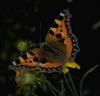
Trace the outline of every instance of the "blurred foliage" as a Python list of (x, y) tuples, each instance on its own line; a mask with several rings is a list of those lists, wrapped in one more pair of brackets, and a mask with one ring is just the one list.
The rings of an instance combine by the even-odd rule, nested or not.
[[(25, 0), (26, 4), (24, 7), (23, 3), (20, 7), (20, 5), (16, 6), (18, 3), (19, 2), (19, 4), (22, 3), (16, 0), (14, 2), (12, 1), (6, 2), (7, 6), (2, 2), (0, 0), (0, 5), (2, 5), (2, 9), (0, 6), (0, 96), (15, 96), (15, 90), (17, 89), (16, 87), (17, 85), (15, 81), (15, 72), (9, 70), (8, 67), (12, 60), (14, 60), (20, 55), (24, 52), (26, 52), (29, 48), (30, 47), (34, 46), (35, 41), (34, 43), (33, 41), (37, 38), (33, 38), (35, 37), (34, 34), (36, 31), (38, 34), (36, 26), (36, 20), (34, 18), (38, 13), (38, 8), (39, 0), (34, 0), (33, 3), (35, 5), (31, 5), (31, 1), (29, 0), (30, 1)], [(27, 4), (27, 8), (26, 6)], [(35, 8), (35, 12), (34, 10)], [(18, 8), (19, 7), (21, 8)]]
[[(17, 89), (14, 96), (20, 96), (18, 95), (25, 96), (41, 96), (41, 91), (42, 92), (43, 92), (42, 94), (48, 96), (48, 95), (53, 96), (83, 96), (86, 92), (83, 91), (83, 85), (85, 84), (83, 84), (86, 78), (86, 77), (98, 67), (98, 65), (97, 65), (93, 67), (86, 72), (78, 83), (76, 83), (80, 86), (77, 88), (76, 89), (76, 84), (74, 84), (73, 80), (70, 73), (68, 72), (67, 71), (67, 75), (64, 73), (59, 74), (57, 78), (57, 74), (49, 75), (51, 74), (48, 75), (52, 77), (47, 78), (46, 74), (42, 73), (39, 71), (16, 71), (16, 75), (15, 80), (18, 86), (17, 85)], [(84, 90), (87, 91), (87, 94), (92, 94), (91, 93), (91, 92), (89, 93), (89, 90)], [(49, 78), (52, 80), (51, 82), (49, 79)], [(53, 75), (54, 75), (55, 78), (53, 78)]]

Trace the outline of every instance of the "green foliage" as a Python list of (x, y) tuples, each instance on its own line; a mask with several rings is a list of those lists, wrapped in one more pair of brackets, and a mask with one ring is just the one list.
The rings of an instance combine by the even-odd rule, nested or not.
[[(88, 75), (90, 73), (96, 68), (98, 67), (97, 65), (87, 71), (81, 80), (79, 84), (80, 85), (79, 90), (77, 90), (78, 88), (76, 90), (76, 88), (70, 73), (68, 71), (67, 75), (63, 73), (59, 75), (63, 75), (62, 76), (58, 81), (54, 81), (54, 84), (52, 84), (50, 80), (48, 80), (45, 74), (39, 73), (37, 71), (33, 72), (32, 71), (23, 73), (23, 74), (18, 75), (15, 77), (21, 79), (19, 87), (20, 88), (16, 91), (18, 95), (22, 93), (22, 89), (23, 90), (23, 94), (28, 94), (28, 96), (38, 96), (38, 94), (37, 95), (36, 90), (38, 90), (38, 91), (39, 92), (44, 91), (44, 95), (47, 90), (50, 90), (50, 93), (52, 93), (52, 96), (83, 96), (82, 88), (83, 84), (83, 83), (85, 79)], [(44, 85), (46, 89), (46, 91), (42, 90), (44, 89)], [(40, 87), (43, 89), (39, 90), (37, 89), (39, 88)], [(16, 78), (16, 82), (19, 83), (19, 82)], [(57, 83), (57, 85), (53, 85), (55, 84)], [(78, 92), (79, 91), (79, 94)]]

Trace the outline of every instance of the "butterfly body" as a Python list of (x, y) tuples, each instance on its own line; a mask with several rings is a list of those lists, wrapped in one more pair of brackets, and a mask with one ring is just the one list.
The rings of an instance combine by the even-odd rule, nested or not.
[(64, 63), (68, 61), (71, 62), (69, 61), (74, 61), (76, 54), (79, 50), (76, 36), (71, 32), (70, 22), (70, 18), (71, 16), (69, 12), (69, 10), (66, 10), (66, 9), (62, 11), (57, 17), (54, 21), (54, 22), (51, 26), (46, 36), (45, 42), (40, 44), (40, 48), (35, 48), (21, 56), (15, 61), (13, 61), (11, 65), (10, 64), (11, 69), (18, 70), (18, 68), (21, 69), (23, 67), (31, 69), (36, 69), (40, 68), (43, 72), (47, 72), (46, 70), (48, 70), (48, 72), (55, 72), (56, 71), (63, 66)]

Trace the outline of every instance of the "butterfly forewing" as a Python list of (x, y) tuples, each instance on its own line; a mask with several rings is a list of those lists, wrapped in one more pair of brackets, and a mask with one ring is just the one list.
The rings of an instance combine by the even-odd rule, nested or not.
[(66, 23), (68, 23), (71, 16), (68, 10), (64, 10), (61, 12), (60, 13), (56, 18), (54, 21), (54, 22), (51, 26), (47, 34), (46, 39), (47, 42), (53, 41), (53, 42), (63, 38), (66, 38), (68, 36), (69, 32), (69, 25)]
[(66, 10), (61, 11), (59, 15), (58, 15), (54, 21), (54, 22), (51, 26), (47, 34), (46, 38), (46, 42), (58, 42), (64, 44), (66, 46), (66, 50), (65, 53), (67, 54), (67, 58), (69, 58), (69, 61), (73, 59), (73, 61), (75, 57), (77, 52), (79, 51), (77, 40), (76, 36), (73, 34), (71, 28), (70, 23), (70, 19), (71, 15), (69, 11), (70, 10), (64, 9)]
[(13, 61), (11, 65), (9, 66), (15, 70), (24, 70), (29, 69), (27, 71), (31, 69), (32, 69), (36, 68), (39, 64), (39, 49), (37, 48), (34, 49), (26, 53), (21, 56), (19, 56), (17, 60)]

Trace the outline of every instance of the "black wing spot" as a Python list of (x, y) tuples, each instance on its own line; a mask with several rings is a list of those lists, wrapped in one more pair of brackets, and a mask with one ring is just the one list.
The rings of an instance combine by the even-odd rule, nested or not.
[(49, 30), (49, 33), (53, 36), (54, 36), (54, 32), (51, 30)]
[(62, 30), (61, 28), (60, 32), (64, 31)]
[(62, 21), (64, 17), (59, 15), (57, 18), (57, 19)]
[(60, 34), (56, 34), (56, 36), (58, 39), (62, 38), (62, 35)]
[(34, 55), (36, 55), (31, 51), (28, 53), (33, 56)]
[(23, 54), (22, 57), (24, 60), (28, 59), (27, 54)]
[(15, 64), (19, 64), (20, 62), (20, 60), (18, 58), (15, 62), (17, 63)]
[(38, 62), (39, 60), (39, 58), (35, 57), (34, 56), (33, 61)]
[(62, 28), (62, 25), (59, 26)]
[(59, 25), (55, 22), (54, 22), (52, 26), (54, 28), (58, 28)]
[(28, 63), (26, 60), (25, 63)]
[(32, 61), (29, 61), (29, 63), (32, 63)]

